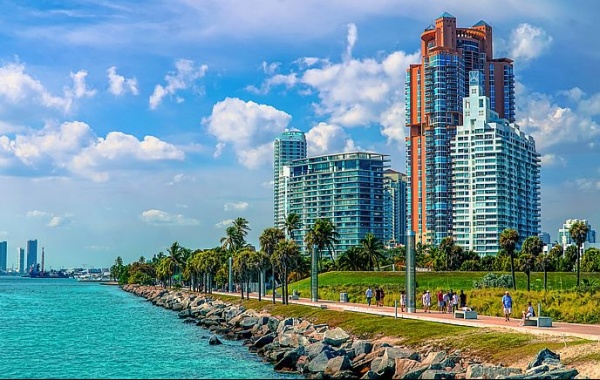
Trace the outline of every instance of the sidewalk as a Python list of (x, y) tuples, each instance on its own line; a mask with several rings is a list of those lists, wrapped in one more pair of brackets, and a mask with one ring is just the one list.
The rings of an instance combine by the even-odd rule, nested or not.
[[(436, 310), (429, 313), (424, 313), (421, 309), (417, 309), (417, 313), (401, 313), (398, 305), (397, 314), (397, 319), (411, 319), (465, 326), (477, 327), (502, 328), (539, 335), (551, 335), (564, 337), (571, 336), (600, 342), (600, 325), (590, 325), (560, 322), (553, 321), (553, 327), (543, 328), (524, 326), (518, 326), (521, 321), (520, 315), (514, 315), (518, 317), (506, 322), (503, 317), (498, 317), (478, 315), (478, 319), (474, 320), (455, 319), (453, 314), (444, 313), (440, 313)], [(306, 298), (301, 298), (297, 300), (289, 300), (289, 304), (297, 304), (316, 307), (325, 307), (332, 310), (359, 312), (392, 317), (396, 317), (396, 311), (394, 307), (386, 306), (382, 307), (372, 306), (368, 307), (366, 303), (364, 304), (326, 300), (321, 300), (314, 302)], [(235, 295), (240, 296), (241, 293), (214, 292), (212, 294), (221, 295)], [(267, 295), (262, 297), (266, 301), (272, 300), (272, 296)], [(251, 298), (257, 299), (258, 295), (255, 293), (250, 293)], [(277, 303), (281, 303), (281, 298), (277, 298)]]

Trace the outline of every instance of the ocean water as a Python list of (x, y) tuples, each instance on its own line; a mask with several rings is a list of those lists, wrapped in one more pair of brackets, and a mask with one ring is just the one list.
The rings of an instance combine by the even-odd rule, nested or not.
[(302, 378), (297, 375), (282, 374), (274, 371), (271, 365), (246, 349), (240, 342), (221, 339), (223, 345), (209, 346), (210, 332), (192, 324), (184, 324), (175, 312), (155, 306), (144, 299), (123, 291), (119, 287), (80, 282), (73, 279), (36, 279), (0, 276), (0, 378), (169, 378), (173, 379), (196, 378), (255, 378), (260, 379), (281, 378)]

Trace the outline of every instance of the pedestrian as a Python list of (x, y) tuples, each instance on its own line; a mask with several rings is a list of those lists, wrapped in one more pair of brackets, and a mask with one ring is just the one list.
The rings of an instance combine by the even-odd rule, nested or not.
[(384, 305), (384, 300), (385, 294), (383, 288), (380, 288), (380, 293), (379, 306), (383, 307)]
[(531, 302), (529, 302), (528, 301), (526, 310), (522, 312), (522, 320), (519, 326), (523, 326), (525, 324), (525, 320), (531, 317), (534, 317), (535, 315), (534, 309), (531, 304)]
[(453, 310), (454, 311), (458, 310), (459, 299), (459, 295), (456, 293), (454, 293), (452, 298), (452, 302)]
[(506, 291), (504, 297), (503, 295), (502, 300), (503, 312), (505, 317), (505, 321), (510, 321), (510, 316), (512, 312), (512, 306), (513, 302), (511, 297), (508, 291)]
[(369, 287), (368, 287), (365, 293), (367, 301), (368, 307), (370, 307), (372, 298), (373, 296), (373, 292), (371, 288)]
[(405, 290), (403, 290), (401, 291), (400, 302), (401, 308), (401, 312), (404, 312), (404, 310), (406, 306), (406, 294)]
[(381, 290), (378, 285), (375, 289), (375, 296), (376, 306), (380, 306)]
[(443, 313), (445, 313), (449, 310), (448, 307), (451, 306), (451, 302), (449, 297), (449, 293), (445, 293), (444, 295), (443, 293), (443, 299), (442, 303)]
[(466, 306), (466, 301), (467, 297), (465, 293), (461, 289), (459, 297), (460, 302), (460, 306), (461, 308)]
[(444, 309), (443, 296), (443, 291), (441, 290), (437, 292), (438, 309), (439, 312), (442, 313)]
[(452, 313), (453, 305), (452, 301), (453, 297), (453, 294), (451, 289), (446, 295), (445, 297), (446, 303), (446, 309), (447, 313)]
[(431, 299), (430, 291), (428, 290), (423, 294), (422, 299), (422, 300), (424, 312), (426, 312), (430, 313)]

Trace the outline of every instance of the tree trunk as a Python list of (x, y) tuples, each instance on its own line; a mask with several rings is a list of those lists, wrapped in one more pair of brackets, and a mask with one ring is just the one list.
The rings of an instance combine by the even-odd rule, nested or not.
[(516, 290), (516, 280), (514, 266), (514, 254), (512, 251), (510, 254), (511, 270), (513, 285), (513, 290)]
[(546, 264), (544, 261), (544, 268), (543, 266), (544, 272), (544, 289), (546, 292), (547, 288), (547, 271)]
[(259, 302), (262, 300), (262, 296), (261, 292), (262, 288), (261, 279), (262, 275), (261, 277), (262, 270), (259, 270), (258, 273), (258, 282), (257, 280), (258, 286), (258, 300)]
[(247, 281), (246, 296), (247, 300), (250, 300), (250, 286), (251, 278), (249, 275)]
[(243, 290), (244, 281), (243, 277), (240, 277), (240, 283), (241, 297), (242, 301), (244, 298), (244, 288)]
[(580, 255), (581, 247), (582, 246), (578, 245), (577, 254), (577, 258), (576, 262), (577, 268), (576, 267), (577, 273), (577, 281), (576, 285), (579, 289), (580, 281)]
[(285, 300), (284, 304), (289, 304), (288, 284), (287, 277), (287, 266), (285, 266), (284, 269), (283, 283), (284, 287), (284, 293)]
[(275, 280), (275, 267), (273, 263), (272, 266), (272, 300), (274, 305), (276, 302), (276, 298), (275, 291), (276, 293)]

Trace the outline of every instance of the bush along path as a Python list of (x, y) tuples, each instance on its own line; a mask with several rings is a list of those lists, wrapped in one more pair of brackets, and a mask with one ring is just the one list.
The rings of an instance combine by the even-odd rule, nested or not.
[(275, 370), (301, 373), (307, 378), (418, 379), (495, 379), (499, 378), (514, 379), (573, 379), (579, 374), (575, 368), (568, 368), (561, 363), (558, 355), (547, 349), (540, 351), (526, 369), (498, 366), (480, 363), (462, 356), (459, 351), (451, 352), (439, 351), (419, 352), (405, 346), (395, 346), (378, 341), (355, 339), (342, 329), (324, 324), (314, 324), (300, 318), (277, 318), (267, 313), (250, 309), (246, 310), (243, 305), (230, 303), (181, 290), (169, 290), (159, 287), (135, 285), (123, 285), (124, 290), (147, 299), (155, 305), (174, 310), (185, 323), (192, 323), (205, 328), (213, 333), (208, 344), (220, 344), (219, 336), (225, 339), (243, 340), (248, 349), (274, 364)]

